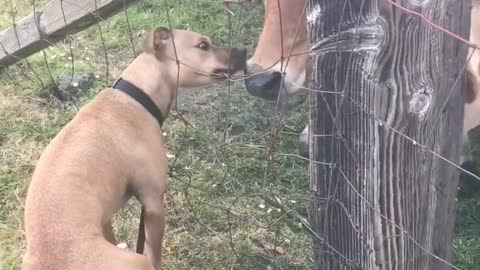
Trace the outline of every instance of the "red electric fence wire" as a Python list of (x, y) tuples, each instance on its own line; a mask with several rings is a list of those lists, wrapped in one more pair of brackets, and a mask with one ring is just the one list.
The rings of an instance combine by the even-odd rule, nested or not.
[(452, 37), (462, 42), (475, 49), (480, 49), (480, 48), (477, 44), (471, 43), (471, 42), (452, 32), (436, 24), (427, 18), (422, 14), (418, 12), (409, 9), (399, 4), (392, 0), (386, 0), (384, 1), (388, 2), (399, 9), (406, 13), (420, 17), (424, 22), (436, 29), (447, 34)]

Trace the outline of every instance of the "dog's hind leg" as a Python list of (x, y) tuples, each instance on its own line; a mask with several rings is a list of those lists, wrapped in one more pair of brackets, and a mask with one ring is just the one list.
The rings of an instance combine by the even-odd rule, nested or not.
[(95, 268), (91, 268), (89, 269), (108, 270), (120, 269), (125, 270), (160, 270), (154, 268), (148, 258), (144, 255), (137, 254), (129, 251), (123, 250), (111, 245), (110, 243), (105, 242), (97, 246), (97, 249), (103, 250), (96, 258)]

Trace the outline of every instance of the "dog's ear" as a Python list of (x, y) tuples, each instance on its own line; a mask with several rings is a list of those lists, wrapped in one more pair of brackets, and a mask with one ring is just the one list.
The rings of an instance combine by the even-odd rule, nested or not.
[(170, 29), (163, 27), (159, 27), (152, 30), (151, 30), (148, 36), (144, 41), (143, 46), (144, 52), (151, 53), (155, 55), (160, 59), (166, 45), (169, 40), (172, 36), (172, 33)]

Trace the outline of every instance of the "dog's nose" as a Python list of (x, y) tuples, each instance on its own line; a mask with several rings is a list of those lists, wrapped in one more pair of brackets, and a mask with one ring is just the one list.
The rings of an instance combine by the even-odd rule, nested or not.
[(241, 61), (245, 63), (246, 63), (247, 59), (247, 49), (245, 48), (240, 48), (238, 49), (237, 50), (238, 56)]
[(246, 48), (233, 48), (231, 52), (231, 58), (235, 59), (237, 63), (241, 63), (244, 66), (246, 64), (247, 58), (247, 52)]
[(270, 71), (268, 72), (264, 72), (252, 75), (250, 75), (246, 72), (247, 77), (245, 81), (245, 85), (248, 93), (254, 96), (262, 98), (268, 100), (276, 100), (278, 97), (280, 91), (280, 87), (282, 79), (281, 73), (276, 71)]
[(247, 50), (244, 48), (232, 48), (230, 52), (230, 57), (231, 61), (230, 68), (231, 72), (234, 73), (245, 69), (247, 57)]

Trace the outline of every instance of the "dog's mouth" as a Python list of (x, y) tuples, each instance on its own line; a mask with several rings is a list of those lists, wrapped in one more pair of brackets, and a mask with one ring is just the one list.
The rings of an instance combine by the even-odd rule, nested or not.
[(225, 80), (229, 78), (237, 78), (237, 76), (243, 76), (243, 68), (233, 68), (229, 69), (225, 68), (218, 68), (220, 69), (215, 69), (211, 74), (211, 76), (217, 79), (221, 80)]
[(218, 68), (220, 69), (215, 69), (211, 74), (211, 76), (217, 79), (223, 79), (223, 80), (228, 78), (229, 74), (230, 73), (228, 69), (224, 68)]

